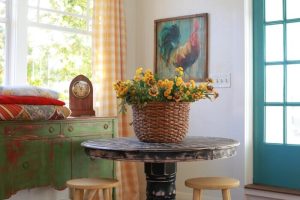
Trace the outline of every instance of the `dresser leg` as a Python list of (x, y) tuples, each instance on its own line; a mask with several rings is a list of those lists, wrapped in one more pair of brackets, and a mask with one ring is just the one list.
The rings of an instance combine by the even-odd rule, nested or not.
[(145, 163), (144, 166), (144, 170), (146, 175), (147, 185), (146, 191), (147, 199), (148, 200), (175, 200), (176, 198), (176, 189), (175, 185), (176, 175), (176, 163)]

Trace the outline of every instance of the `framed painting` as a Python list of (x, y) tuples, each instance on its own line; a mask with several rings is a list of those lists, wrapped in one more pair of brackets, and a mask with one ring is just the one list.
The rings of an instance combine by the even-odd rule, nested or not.
[(200, 14), (185, 16), (163, 19), (155, 20), (155, 72), (162, 78), (166, 78), (174, 76), (176, 67), (182, 67), (184, 70), (184, 80), (194, 80), (198, 82), (203, 81), (208, 77), (208, 13)]

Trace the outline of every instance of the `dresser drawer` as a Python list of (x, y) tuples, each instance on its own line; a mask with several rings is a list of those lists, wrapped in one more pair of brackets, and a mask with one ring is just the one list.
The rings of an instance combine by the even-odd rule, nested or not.
[(87, 122), (89, 121), (84, 122), (65, 124), (64, 123), (63, 130), (64, 135), (69, 136), (81, 136), (85, 135), (104, 134), (112, 134), (113, 132), (113, 122), (110, 120), (103, 120), (99, 121), (95, 121)]
[(42, 137), (56, 137), (60, 134), (60, 130), (61, 126), (59, 123), (50, 123), (46, 124), (46, 123), (41, 124), (37, 123), (30, 123), (32, 124), (23, 123), (21, 124), (16, 123), (12, 124), (6, 124), (2, 126), (1, 127), (1, 132), (0, 137), (24, 137), (30, 139), (32, 139)]

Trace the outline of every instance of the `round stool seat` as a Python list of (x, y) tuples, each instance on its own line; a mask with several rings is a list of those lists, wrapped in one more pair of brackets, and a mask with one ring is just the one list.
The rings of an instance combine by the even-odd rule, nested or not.
[(194, 178), (188, 179), (185, 181), (185, 185), (192, 188), (203, 189), (209, 189), (213, 190), (218, 189), (224, 189), (238, 187), (240, 183), (239, 180), (227, 177), (200, 177), (198, 178)]
[(97, 189), (110, 188), (118, 186), (119, 183), (118, 180), (111, 179), (107, 179), (101, 178), (102, 179), (90, 178), (82, 178), (78, 179), (74, 179), (67, 181), (67, 186), (71, 188), (84, 189)]
[(196, 178), (187, 179), (184, 184), (188, 187), (193, 188), (193, 200), (202, 200), (202, 190), (222, 190), (222, 192), (223, 200), (231, 200), (230, 190), (229, 189), (231, 188), (238, 187), (240, 183), (239, 180), (227, 177), (200, 177)]
[[(66, 182), (66, 184), (69, 188), (70, 194), (70, 199), (75, 200), (100, 200), (100, 196), (102, 193), (103, 197), (103, 200), (112, 200), (112, 189), (117, 186), (119, 185), (119, 181), (114, 179), (96, 178), (82, 178), (78, 179), (73, 179)], [(103, 192), (100, 194), (98, 193)]]

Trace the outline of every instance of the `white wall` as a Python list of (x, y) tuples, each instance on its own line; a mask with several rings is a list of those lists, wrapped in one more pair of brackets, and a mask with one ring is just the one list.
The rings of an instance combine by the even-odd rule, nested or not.
[[(136, 64), (151, 69), (154, 65), (154, 20), (164, 18), (203, 13), (209, 13), (209, 67), (210, 73), (218, 73), (227, 72), (231, 73), (231, 88), (219, 89), (220, 98), (214, 102), (206, 101), (198, 102), (192, 104), (190, 115), (190, 128), (189, 135), (216, 136), (231, 138), (238, 140), (241, 144), (238, 150), (237, 156), (227, 159), (211, 161), (182, 163), (178, 163), (177, 184), (177, 199), (180, 200), (190, 199), (191, 191), (184, 186), (184, 179), (197, 176), (228, 176), (238, 178), (241, 182), (241, 187), (232, 191), (233, 198), (238, 200), (243, 199), (243, 193), (245, 160), (244, 109), (244, 80), (245, 76), (244, 65), (245, 60), (244, 43), (244, 2), (241, 0), (179, 0), (137, 0), (136, 36)], [(206, 195), (212, 199), (218, 199), (219, 193), (209, 193)], [(136, 66), (128, 66), (132, 72)]]

